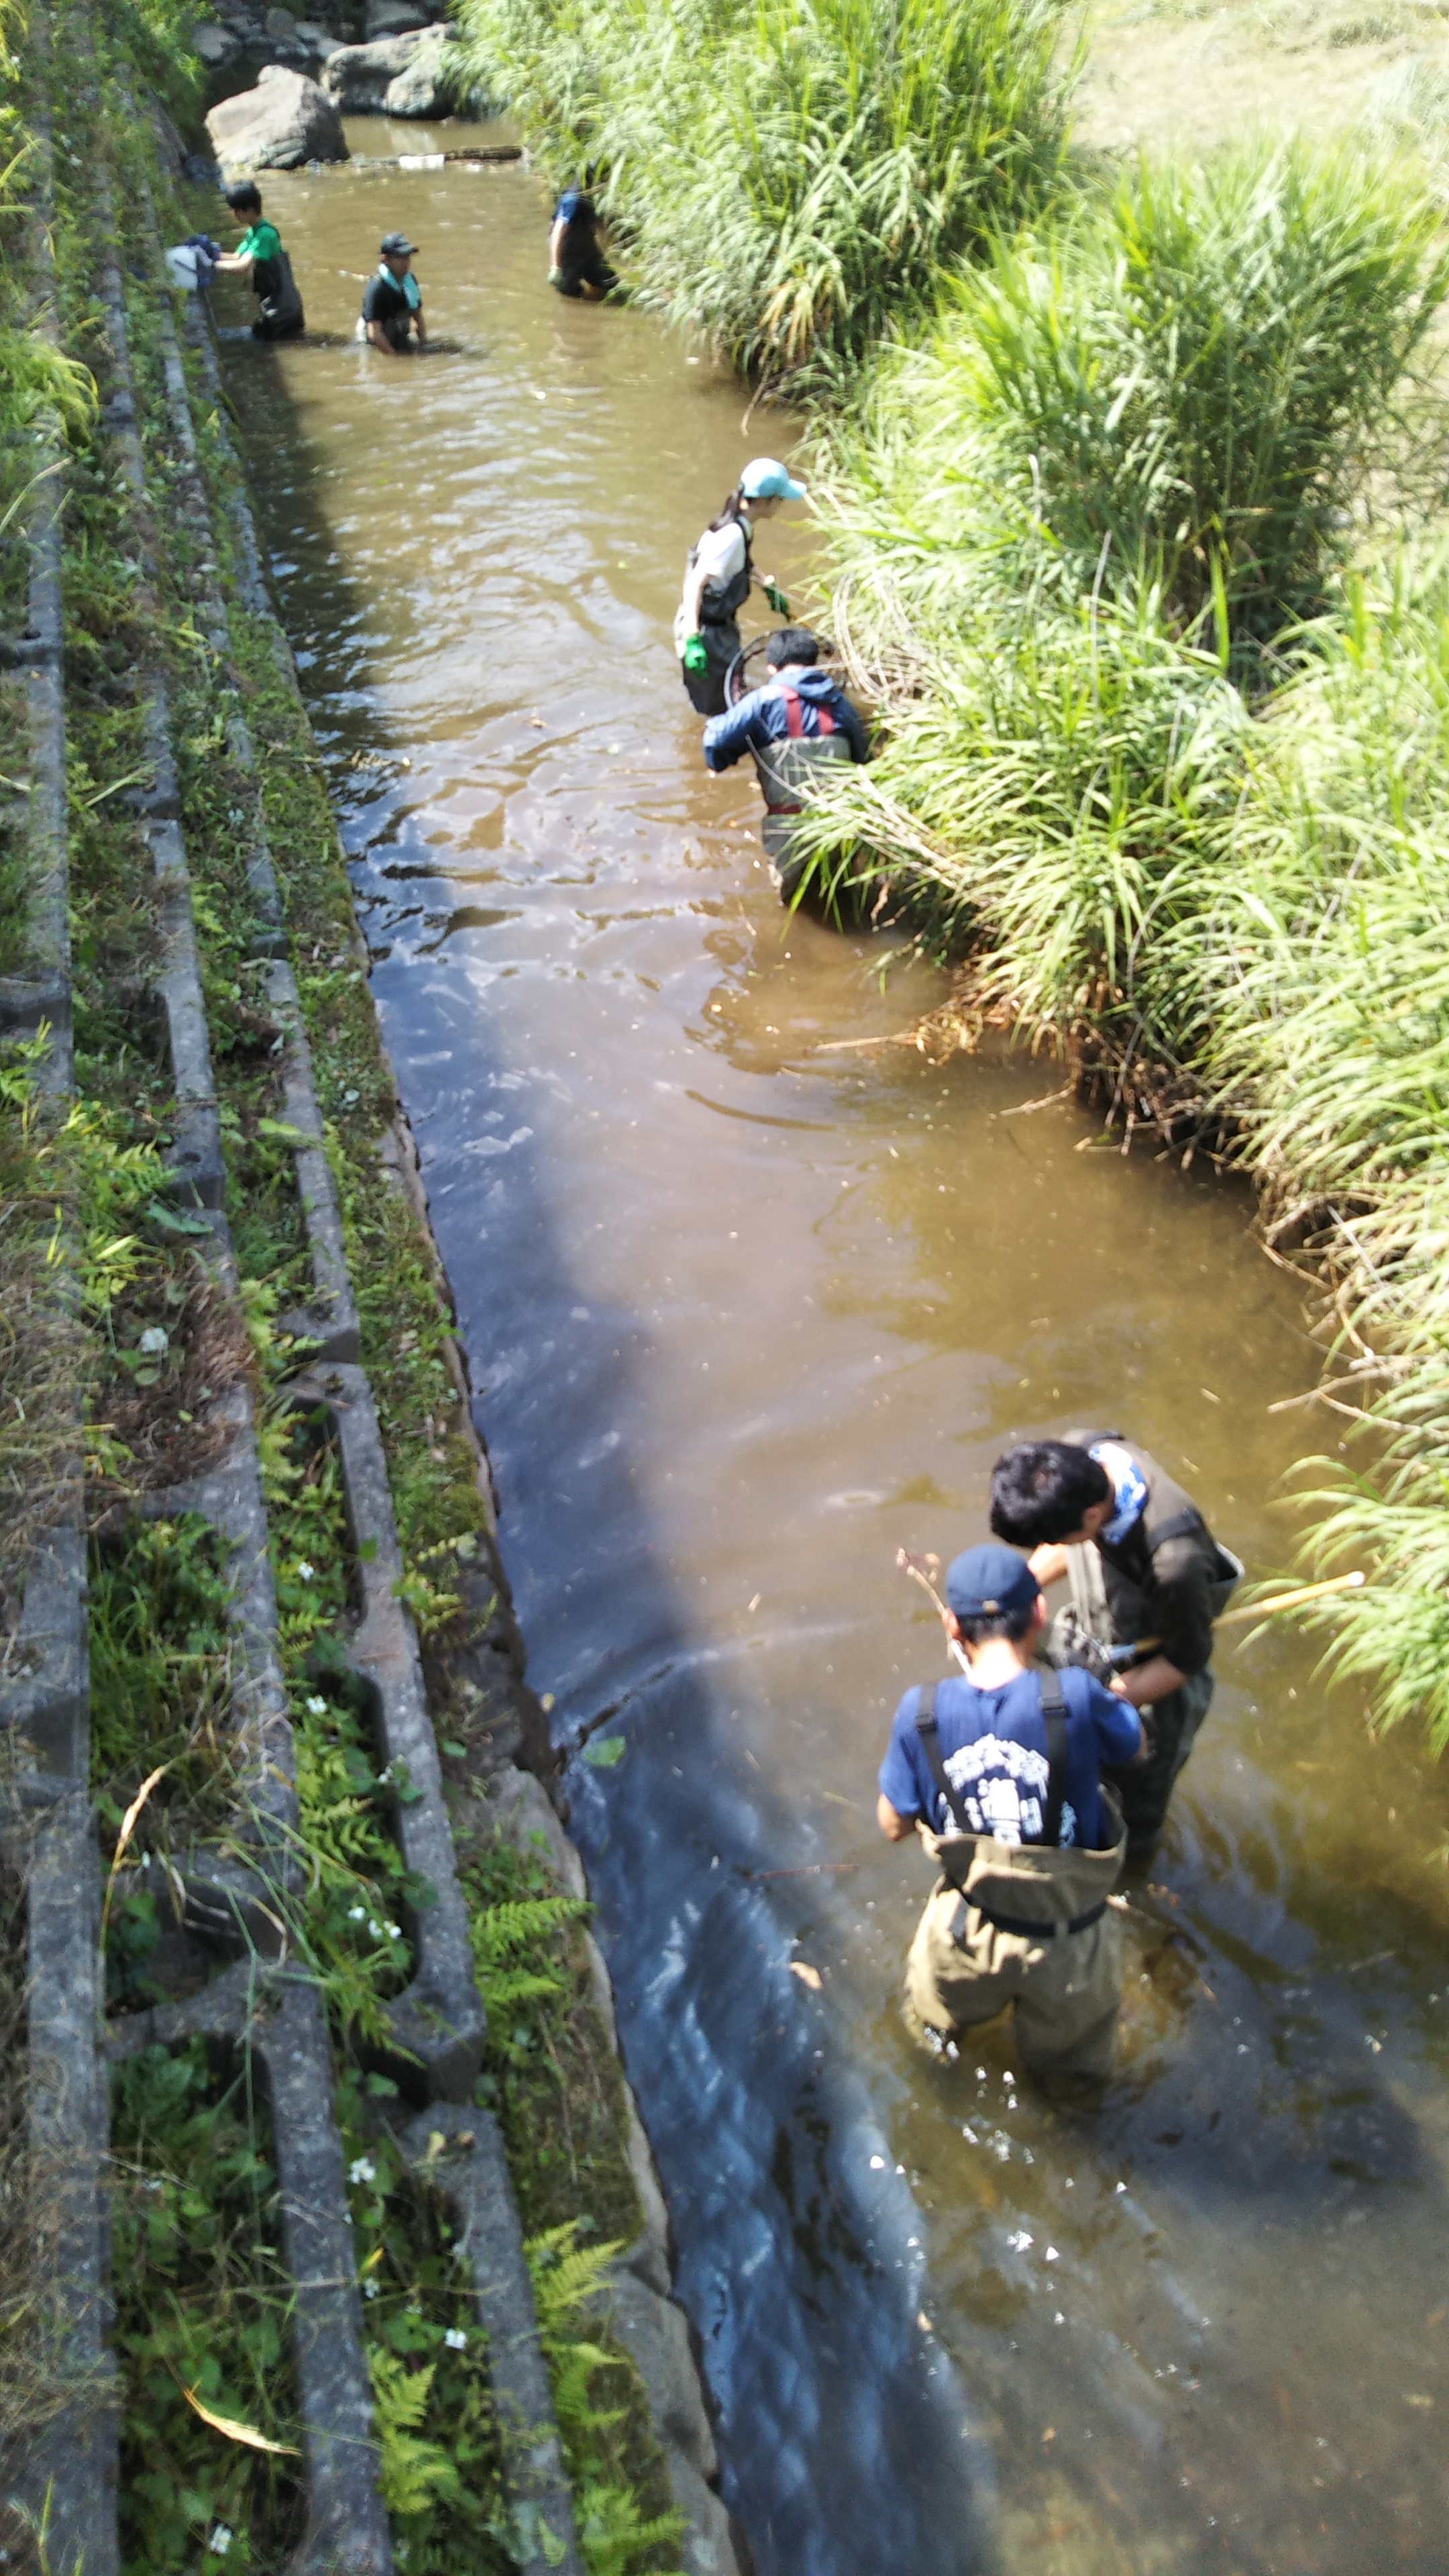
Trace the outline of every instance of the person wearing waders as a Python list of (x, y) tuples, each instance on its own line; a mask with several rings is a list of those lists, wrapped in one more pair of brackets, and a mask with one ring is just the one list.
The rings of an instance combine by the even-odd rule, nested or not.
[(605, 258), (596, 235), (596, 211), (591, 196), (579, 186), (563, 190), (556, 203), (550, 227), (548, 282), (562, 295), (570, 299), (594, 301), (607, 297), (620, 282)]
[(817, 668), (820, 644), (806, 628), (786, 626), (771, 636), (765, 652), (773, 677), (704, 727), (703, 749), (706, 766), (717, 773), (731, 767), (747, 749), (752, 754), (765, 802), (761, 841), (781, 900), (793, 902), (807, 861), (794, 855), (794, 825), (821, 770), (839, 761), (864, 762), (870, 754), (863, 719), (837, 684)]
[(1212, 1700), (1212, 1628), (1244, 1572), (1240, 1561), (1217, 1543), (1190, 1497), (1147, 1452), (1116, 1431), (1079, 1430), (1064, 1441), (1026, 1443), (1002, 1455), (993, 1472), (990, 1523), (999, 1538), (1029, 1550), (1032, 1573), (1044, 1587), (1066, 1574), (1072, 1599), (1053, 1621), (1046, 1651), (1051, 1662), (1120, 1676), (1122, 1690), (1146, 1721), (1148, 1757), (1130, 1773), (1108, 1772), (1124, 1804), (1129, 1859), (1145, 1859), (1156, 1843), (1176, 1781)]
[(681, 604), (675, 619), (675, 644), (685, 688), (697, 713), (710, 718), (726, 711), (725, 677), (741, 646), (737, 614), (755, 583), (782, 616), (788, 616), (788, 604), (771, 578), (755, 572), (751, 556), (756, 523), (774, 514), (782, 501), (805, 499), (806, 491), (776, 459), (756, 458), (746, 465), (738, 485), (687, 557)]
[(260, 302), (251, 335), (265, 342), (299, 337), (306, 327), (302, 301), (277, 230), (263, 218), (261, 194), (252, 180), (231, 183), (223, 191), (229, 211), (246, 222), (247, 227), (234, 251), (221, 254), (212, 265), (214, 274), (247, 277)]
[(427, 343), (420, 286), (411, 271), (411, 261), (417, 250), (401, 232), (391, 232), (380, 241), (380, 264), (365, 289), (357, 335), (372, 346), (397, 354), (407, 354), (413, 336), (419, 349)]
[(1110, 2072), (1121, 1997), (1120, 1928), (1106, 1902), (1123, 1864), (1124, 1837), (1119, 1806), (1100, 1779), (1103, 1764), (1130, 1764), (1142, 1750), (1141, 1722), (1127, 1700), (1078, 1667), (1058, 1674), (1031, 1664), (1047, 1616), (1035, 1577), (1020, 1554), (986, 1543), (957, 1556), (947, 1571), (943, 1623), (970, 1674), (907, 1690), (900, 1703), (879, 1775), (878, 1824), (889, 1841), (903, 1840), (914, 1827), (941, 1872), (918, 1924), (907, 1962), (903, 2015), (916, 2040), (938, 2054), (968, 2030), (1011, 2009), (1022, 2063), (1038, 2076), (1102, 2079)]

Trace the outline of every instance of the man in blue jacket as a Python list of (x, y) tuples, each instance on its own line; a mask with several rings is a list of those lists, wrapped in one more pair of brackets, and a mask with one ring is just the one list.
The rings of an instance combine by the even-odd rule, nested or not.
[(793, 901), (806, 863), (792, 855), (793, 826), (822, 768), (842, 759), (863, 763), (869, 756), (868, 738), (861, 716), (834, 681), (817, 668), (820, 648), (815, 636), (802, 627), (786, 626), (770, 638), (766, 655), (773, 677), (723, 714), (711, 718), (702, 737), (705, 763), (715, 773), (731, 767), (746, 750), (752, 754), (766, 805), (761, 837), (773, 877), (784, 902)]
[(1032, 1664), (1047, 1616), (1035, 1575), (1014, 1549), (987, 1543), (958, 1556), (947, 1571), (944, 1625), (964, 1674), (907, 1691), (899, 1704), (879, 1777), (878, 1824), (893, 1843), (916, 1831), (942, 1873), (923, 1912), (907, 1962), (905, 2018), (917, 2040), (942, 2050), (963, 2031), (1012, 2007), (1022, 2062), (1037, 2073), (1100, 2078), (1110, 2071), (1121, 1991), (1118, 1925), (1106, 1902), (1122, 1866), (1125, 1842), (1120, 1808), (1100, 1772), (1143, 1758), (1142, 1724), (1130, 1702), (1079, 1667), (1055, 1673)]

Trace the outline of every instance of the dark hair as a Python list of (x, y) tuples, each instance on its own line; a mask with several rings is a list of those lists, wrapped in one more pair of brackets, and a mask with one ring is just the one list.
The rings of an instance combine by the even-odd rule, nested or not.
[(993, 1471), (989, 1525), (996, 1537), (1023, 1549), (1063, 1540), (1080, 1528), (1086, 1509), (1111, 1498), (1113, 1487), (1105, 1469), (1080, 1445), (1051, 1440), (1020, 1445), (1001, 1456)]
[(259, 189), (253, 180), (244, 179), (227, 183), (223, 190), (225, 201), (230, 211), (235, 214), (250, 213), (261, 215), (262, 201)]
[(1028, 1635), (1041, 1597), (1039, 1593), (1034, 1602), (1023, 1609), (973, 1618), (958, 1618), (957, 1622), (961, 1640), (967, 1645), (978, 1646), (997, 1639), (1006, 1639), (1017, 1645)]
[[(746, 515), (744, 511), (744, 496), (740, 488), (736, 488), (725, 500), (719, 513), (709, 524), (712, 531), (721, 529), (731, 524), (739, 523)], [(748, 546), (748, 523), (746, 518), (746, 533)]]
[(770, 636), (766, 649), (766, 659), (770, 667), (777, 670), (787, 663), (814, 665), (819, 661), (819, 642), (811, 631), (799, 626), (786, 625)]

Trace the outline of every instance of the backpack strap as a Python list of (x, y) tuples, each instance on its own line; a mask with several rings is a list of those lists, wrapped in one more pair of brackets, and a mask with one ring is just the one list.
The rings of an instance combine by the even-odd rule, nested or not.
[[(1037, 1672), (1042, 1712), (1047, 1734), (1048, 1778), (1041, 1841), (1047, 1847), (1058, 1846), (1067, 1782), (1067, 1729), (1065, 1699), (1060, 1675), (1053, 1669), (1043, 1668)], [(936, 1789), (940, 1793), (963, 1836), (977, 1832), (947, 1774), (941, 1753), (935, 1709), (936, 1683), (920, 1685), (916, 1725)]]
[(1064, 1693), (1060, 1674), (1053, 1668), (1039, 1668), (1037, 1674), (1043, 1718), (1047, 1735), (1048, 1779), (1041, 1840), (1044, 1846), (1054, 1848), (1059, 1846), (1067, 1779), (1067, 1725)]
[(1150, 1532), (1143, 1530), (1149, 1554), (1154, 1555), (1161, 1546), (1174, 1539), (1194, 1535), (1208, 1535), (1201, 1513), (1189, 1506), (1165, 1520)]
[(935, 1707), (936, 1683), (920, 1685), (916, 1724), (934, 1783), (963, 1835), (974, 1835), (975, 1830), (956, 1791), (946, 1773), (940, 1749)]
[(790, 686), (781, 687), (780, 696), (785, 709), (788, 739), (800, 740), (803, 735), (803, 721), (801, 703), (798, 692)]

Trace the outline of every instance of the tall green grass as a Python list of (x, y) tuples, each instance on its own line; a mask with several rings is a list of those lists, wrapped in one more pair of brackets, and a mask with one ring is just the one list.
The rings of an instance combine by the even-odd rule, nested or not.
[(769, 382), (808, 371), (838, 378), (887, 332), (931, 310), (944, 273), (1046, 202), (1061, 169), (1072, 59), (1063, 57), (1059, 0), (678, 0), (464, 0), (460, 12), (479, 82), (506, 94), (532, 139), (556, 171), (595, 166), (610, 215), (629, 240), (637, 294), (674, 320), (702, 330), (743, 369)]
[(1054, 226), (999, 248), (922, 347), (888, 354), (857, 417), (832, 429), (825, 460), (838, 583), (836, 629), (885, 716), (884, 750), (868, 770), (832, 772), (809, 824), (821, 881), (865, 880), (937, 955), (970, 957), (976, 998), (1107, 1074), (1113, 1100), (1182, 1115), (1232, 1141), (1282, 1238), (1317, 1252), (1339, 1304), (1334, 1400), (1366, 1420), (1372, 1459), (1318, 1462), (1319, 1556), (1368, 1558), (1374, 1580), (1321, 1612), (1332, 1657), (1371, 1684), (1380, 1723), (1418, 1711), (1437, 1750), (1449, 1741), (1449, 552), (1374, 538), (1374, 519), (1411, 517), (1431, 340), (1449, 283), (1432, 208), (1390, 164), (1296, 147), (1246, 147), (1198, 170), (1140, 168)]

